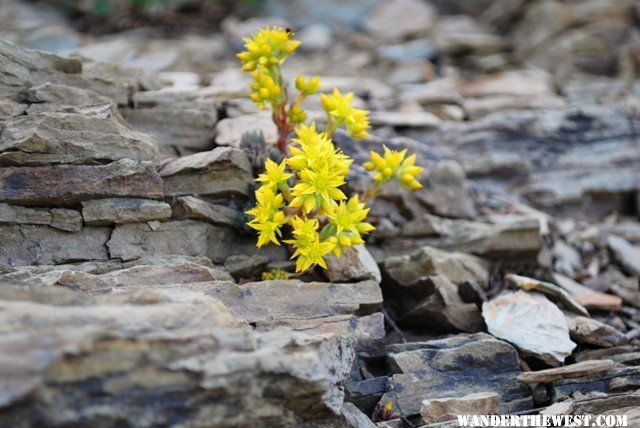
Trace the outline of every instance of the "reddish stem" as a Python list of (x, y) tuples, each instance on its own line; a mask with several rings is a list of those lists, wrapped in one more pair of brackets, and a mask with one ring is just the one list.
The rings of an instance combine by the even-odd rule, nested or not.
[(278, 138), (276, 147), (282, 154), (286, 156), (286, 152), (288, 143), (289, 129), (285, 105), (283, 104), (280, 109), (279, 114), (274, 114), (274, 122), (276, 123), (278, 130)]

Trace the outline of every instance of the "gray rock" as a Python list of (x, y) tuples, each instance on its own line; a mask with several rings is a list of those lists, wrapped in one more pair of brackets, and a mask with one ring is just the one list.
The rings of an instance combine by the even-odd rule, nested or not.
[(215, 225), (237, 227), (244, 221), (244, 214), (236, 210), (223, 205), (216, 205), (191, 196), (178, 197), (174, 207), (174, 215), (193, 219), (207, 221)]
[(465, 174), (460, 164), (454, 161), (445, 161), (438, 164), (432, 173), (428, 185), (416, 192), (416, 197), (431, 210), (435, 214), (449, 217), (460, 218), (469, 218), (477, 216), (473, 200), (471, 197)]
[(458, 287), (445, 277), (441, 276), (432, 276), (422, 280), (435, 291), (424, 299), (415, 301), (415, 306), (406, 309), (406, 312), (396, 307), (393, 302), (388, 303), (390, 307), (397, 308), (396, 315), (399, 324), (409, 329), (425, 329), (438, 332), (465, 332), (472, 333), (481, 331), (484, 327), (480, 311), (475, 303), (464, 303), (458, 293)]
[(326, 261), (328, 269), (325, 272), (331, 282), (345, 282), (370, 279), (380, 283), (382, 278), (378, 265), (364, 245), (359, 245), (349, 248), (343, 251), (339, 258), (332, 254), (326, 257)]
[(352, 403), (347, 402), (343, 404), (341, 411), (342, 416), (343, 416), (348, 424), (347, 426), (355, 428), (375, 428), (376, 426), (365, 414)]
[(97, 161), (114, 161), (127, 158), (139, 161), (157, 162), (157, 147), (146, 135), (135, 132), (111, 120), (70, 113), (38, 113), (15, 118), (7, 122), (0, 138), (0, 153), (2, 161), (20, 165), (56, 163), (89, 163)]
[(520, 349), (524, 353), (537, 358), (551, 365), (560, 365), (577, 345), (570, 340), (568, 327), (564, 316), (561, 311), (541, 293), (519, 291), (515, 293), (504, 294), (482, 305), (482, 314), (490, 333), (495, 336), (511, 343)]
[[(190, 256), (207, 256), (216, 263), (222, 264), (230, 256), (240, 254), (250, 255), (255, 254), (259, 251), (255, 246), (255, 239), (250, 236), (239, 236), (231, 229), (217, 226), (204, 222), (191, 220), (159, 222), (153, 227), (146, 223), (134, 223), (118, 225), (114, 230), (108, 245), (111, 257), (118, 258), (128, 261), (144, 257), (177, 255)], [(259, 253), (278, 261), (288, 258), (285, 250), (279, 246), (268, 251), (263, 250)]]
[(399, 40), (412, 35), (426, 31), (433, 25), (436, 17), (436, 10), (431, 4), (417, 0), (392, 0), (394, 1), (383, 2), (374, 8), (370, 14), (366, 19), (364, 25), (369, 32), (384, 40)]
[(217, 145), (240, 148), (242, 137), (245, 133), (259, 132), (263, 134), (264, 139), (267, 144), (275, 145), (278, 139), (277, 132), (277, 128), (270, 114), (262, 113), (252, 115), (245, 115), (222, 119), (215, 127), (215, 141)]
[(447, 397), (423, 400), (420, 409), (420, 414), (423, 421), (427, 424), (449, 420), (457, 420), (457, 415), (492, 415), (499, 414), (500, 395), (495, 392), (480, 392), (458, 397)]
[(640, 247), (633, 246), (623, 238), (611, 234), (608, 238), (607, 243), (609, 248), (620, 265), (629, 273), (637, 277), (640, 277)]
[(226, 196), (232, 194), (248, 195), (250, 187), (253, 181), (250, 163), (245, 153), (237, 149), (226, 147), (218, 147), (213, 150), (182, 157), (166, 163), (160, 171), (163, 181), (166, 196), (200, 195), (215, 196)]
[(70, 86), (51, 83), (44, 83), (44, 84), (32, 87), (19, 95), (22, 101), (31, 104), (27, 110), (28, 115), (44, 112), (61, 112), (82, 114), (106, 119), (111, 117), (114, 113), (113, 104), (111, 100), (92, 91), (86, 89)]
[(554, 300), (556, 300), (563, 304), (567, 309), (584, 316), (589, 316), (588, 311), (568, 292), (565, 289), (554, 284), (514, 274), (506, 274), (504, 278), (509, 284), (515, 288), (524, 290), (525, 291), (536, 291), (541, 293)]
[[(214, 298), (183, 289), (166, 292), (150, 289), (143, 293), (106, 295), (96, 299), (86, 295), (82, 303), (73, 303), (67, 299), (64, 309), (50, 305), (11, 300), (23, 287), (8, 296), (4, 285), (0, 337), (3, 368), (9, 375), (2, 378), (2, 413), (0, 423), (6, 425), (46, 420), (55, 425), (63, 424), (86, 425), (98, 417), (107, 424), (133, 424), (168, 425), (178, 417), (186, 424), (216, 426), (268, 426), (276, 419), (281, 426), (339, 426), (343, 393), (340, 386), (348, 375), (354, 356), (349, 340), (340, 337), (310, 336), (281, 329), (270, 333), (256, 334), (245, 328), (239, 329), (237, 320)], [(61, 302), (64, 288), (41, 287), (35, 292)], [(157, 409), (157, 400), (170, 401), (173, 405)], [(206, 401), (207, 405), (191, 400), (197, 396)], [(99, 383), (88, 389), (86, 384), (101, 379)], [(16, 335), (15, 331), (30, 331), (35, 333)], [(150, 394), (157, 399), (148, 402)], [(258, 403), (265, 403), (258, 411)]]
[(620, 309), (623, 300), (620, 297), (610, 294), (595, 291), (581, 284), (566, 276), (554, 273), (553, 278), (556, 283), (574, 297), (577, 302), (587, 309), (614, 310), (614, 311)]
[(19, 266), (41, 264), (57, 264), (69, 262), (91, 260), (108, 260), (109, 256), (105, 245), (109, 239), (111, 228), (86, 227), (77, 232), (65, 232), (48, 226), (30, 225), (9, 225), (0, 227), (0, 232), (3, 238), (0, 244), (0, 266)]
[(52, 216), (50, 226), (61, 230), (73, 232), (79, 232), (82, 228), (83, 224), (83, 220), (81, 215), (78, 211), (71, 209), (55, 208), (50, 210)]
[(117, 197), (134, 197), (157, 199), (163, 196), (162, 181), (150, 162), (142, 162), (124, 159), (105, 165), (63, 165), (28, 167), (0, 167), (0, 202), (6, 202), (24, 205), (74, 205), (84, 200), (100, 198)]
[(382, 399), (380, 403), (392, 402), (395, 410), (400, 415), (407, 417), (419, 414), (421, 402), (426, 399), (432, 399), (448, 397), (461, 397), (472, 393), (495, 392), (501, 397), (500, 413), (521, 411), (533, 408), (533, 402), (529, 388), (515, 379), (520, 372), (517, 352), (512, 346), (487, 334), (481, 333), (472, 335), (458, 335), (446, 339), (393, 345), (389, 349), (389, 364), (393, 374), (391, 378), (388, 391)]
[(101, 225), (143, 222), (153, 220), (165, 220), (171, 217), (172, 212), (170, 207), (167, 203), (163, 202), (145, 199), (125, 198), (108, 198), (106, 199), (97, 199), (82, 202), (82, 215), (86, 224), (93, 225)]
[(458, 285), (467, 280), (472, 279), (482, 286), (486, 286), (488, 278), (487, 263), (479, 258), (462, 253), (450, 252), (430, 247), (424, 247), (409, 255), (392, 257), (388, 258), (384, 264), (385, 272), (393, 282), (396, 287), (410, 287), (422, 278), (427, 276), (442, 275)]
[(601, 393), (614, 392), (618, 393), (637, 390), (640, 383), (640, 367), (622, 367), (618, 368), (613, 368), (606, 371), (581, 377), (559, 380), (552, 383), (553, 396), (556, 401), (564, 400), (575, 394)]
[(265, 269), (270, 260), (266, 257), (258, 255), (249, 256), (243, 255), (236, 255), (228, 258), (224, 263), (224, 267), (233, 277), (240, 278), (259, 278), (259, 276)]
[(373, 125), (408, 128), (434, 128), (439, 126), (442, 120), (430, 112), (421, 112), (423, 111), (413, 112), (373, 111), (369, 115), (370, 121)]

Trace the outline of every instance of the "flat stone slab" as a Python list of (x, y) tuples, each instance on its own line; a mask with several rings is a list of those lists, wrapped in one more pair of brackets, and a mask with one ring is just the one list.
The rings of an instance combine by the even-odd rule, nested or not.
[(568, 365), (560, 367), (541, 370), (537, 371), (523, 372), (518, 376), (518, 380), (528, 384), (551, 383), (555, 381), (566, 379), (582, 377), (593, 374), (602, 372), (613, 368), (616, 364), (611, 360), (590, 360)]
[(130, 198), (107, 198), (92, 200), (82, 202), (82, 216), (86, 224), (93, 225), (100, 225), (142, 222), (153, 220), (165, 220), (171, 217), (172, 211), (170, 205), (164, 202), (146, 199)]
[(471, 393), (492, 392), (499, 394), (501, 402), (500, 409), (501, 413), (527, 410), (534, 407), (530, 389), (516, 379), (520, 369), (517, 352), (510, 344), (483, 333), (473, 335), (461, 334), (446, 339), (390, 345), (388, 361), (392, 374), (388, 389), (380, 403), (392, 402), (396, 412), (406, 417), (418, 415), (422, 401), (432, 399), (451, 397), (462, 397)]
[(155, 170), (152, 163), (124, 159), (105, 165), (62, 165), (27, 167), (0, 167), (0, 201), (22, 205), (74, 205), (84, 200), (111, 197), (132, 197), (158, 199), (163, 197), (162, 180)]
[(78, 261), (95, 260), (109, 260), (106, 245), (111, 233), (111, 229), (106, 227), (85, 227), (77, 232), (67, 232), (47, 226), (31, 225), (10, 225), (4, 226), (0, 225), (0, 266), (47, 265)]

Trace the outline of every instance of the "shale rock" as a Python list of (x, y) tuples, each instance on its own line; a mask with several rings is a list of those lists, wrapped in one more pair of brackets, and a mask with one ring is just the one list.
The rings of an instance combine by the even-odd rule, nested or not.
[(424, 423), (431, 423), (440, 422), (448, 420), (457, 420), (456, 416), (461, 415), (494, 415), (499, 413), (500, 395), (494, 392), (481, 392), (463, 396), (458, 398), (450, 397), (424, 400), (421, 405), (420, 414)]
[(0, 233), (2, 237), (0, 244), (0, 265), (5, 267), (44, 264), (58, 264), (70, 262), (92, 260), (109, 260), (106, 244), (111, 234), (111, 229), (104, 227), (85, 227), (77, 232), (65, 232), (52, 227), (35, 225), (10, 225), (4, 226), (0, 225)]
[(73, 205), (88, 199), (115, 197), (134, 197), (156, 199), (163, 197), (162, 181), (150, 162), (141, 162), (128, 159), (124, 159), (105, 165), (63, 165), (28, 167), (0, 167), (0, 202), (7, 202), (22, 205)]
[(192, 219), (207, 221), (215, 225), (235, 227), (241, 224), (244, 217), (243, 213), (226, 206), (212, 204), (201, 199), (190, 196), (184, 196), (177, 199), (174, 209), (174, 214), (180, 217), (184, 217)]
[(124, 198), (108, 198), (106, 199), (98, 199), (82, 202), (82, 215), (86, 224), (93, 225), (102, 225), (143, 222), (153, 220), (165, 220), (171, 217), (171, 208), (167, 203), (146, 199)]
[(327, 267), (326, 273), (330, 281), (335, 282), (339, 282), (370, 279), (380, 283), (381, 281), (381, 274), (378, 265), (364, 245), (357, 245), (357, 246), (349, 248), (342, 252), (340, 258), (330, 254), (326, 259)]
[(182, 157), (165, 164), (160, 171), (163, 181), (166, 196), (200, 195), (213, 196), (226, 196), (232, 194), (247, 195), (253, 180), (251, 167), (245, 153), (237, 149), (225, 147), (219, 147), (211, 151), (199, 153)]
[(77, 232), (81, 230), (83, 223), (82, 217), (78, 211), (69, 209), (55, 208), (51, 209), (33, 208), (19, 206), (0, 203), (0, 224), (8, 224), (19, 225), (23, 224), (40, 225), (45, 225), (62, 230), (72, 232)]
[(381, 401), (382, 405), (390, 400), (399, 414), (406, 417), (419, 414), (422, 401), (448, 397), (462, 397), (471, 393), (494, 392), (500, 396), (500, 413), (513, 412), (530, 409), (533, 404), (529, 389), (514, 378), (520, 373), (517, 353), (512, 346), (487, 334), (481, 333), (472, 335), (458, 335), (447, 339), (392, 345), (389, 351), (389, 364), (393, 372), (387, 392)]
[(579, 343), (583, 343), (603, 347), (609, 347), (618, 346), (627, 343), (627, 337), (621, 332), (609, 325), (588, 317), (569, 315), (565, 313), (569, 329), (571, 339)]

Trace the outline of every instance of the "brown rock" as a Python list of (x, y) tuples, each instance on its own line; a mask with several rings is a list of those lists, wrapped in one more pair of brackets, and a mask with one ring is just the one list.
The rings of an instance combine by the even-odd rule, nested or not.
[(143, 197), (155, 199), (163, 197), (161, 179), (155, 171), (151, 163), (134, 161), (129, 159), (124, 159), (102, 166), (75, 165), (40, 166), (36, 167), (8, 167), (0, 168), (0, 201), (25, 205), (73, 205), (84, 200), (108, 197)]
[(610, 360), (590, 360), (555, 368), (545, 369), (537, 371), (524, 372), (518, 375), (518, 380), (527, 384), (550, 383), (558, 380), (581, 377), (605, 371), (614, 367), (614, 362)]
[(555, 273), (554, 272), (553, 277), (556, 283), (574, 297), (578, 303), (588, 309), (592, 308), (606, 310), (618, 310), (622, 304), (622, 300), (620, 297), (605, 293), (597, 292), (579, 283), (568, 277)]
[(0, 224), (18, 224), (47, 225), (62, 230), (74, 232), (80, 231), (82, 227), (82, 218), (79, 212), (74, 210), (57, 208), (51, 209), (31, 208), (0, 203)]
[(142, 222), (153, 220), (165, 220), (171, 217), (171, 208), (168, 204), (163, 202), (145, 199), (125, 198), (109, 198), (105, 199), (97, 199), (82, 202), (82, 215), (86, 223), (90, 225), (100, 225)]
[(332, 254), (326, 257), (326, 261), (328, 269), (325, 271), (331, 282), (346, 282), (358, 280), (374, 280), (379, 283), (381, 282), (381, 274), (378, 265), (364, 245), (357, 245), (357, 246), (349, 248), (342, 252), (341, 256), (337, 257)]
[(494, 415), (499, 414), (500, 395), (495, 392), (480, 392), (458, 397), (447, 397), (423, 400), (421, 405), (420, 412), (423, 421), (427, 424), (449, 420), (457, 420), (457, 415)]
[(622, 345), (628, 342), (628, 338), (621, 332), (609, 325), (593, 319), (581, 316), (576, 316), (565, 313), (569, 329), (570, 337), (576, 342), (594, 345), (604, 347), (610, 347)]
[(609, 235), (607, 242), (608, 246), (615, 258), (625, 270), (636, 277), (640, 277), (640, 247), (634, 246), (623, 238), (613, 235)]
[(217, 145), (239, 148), (244, 133), (261, 132), (266, 143), (274, 145), (277, 141), (277, 128), (273, 121), (270, 114), (261, 113), (254, 115), (244, 115), (231, 118), (226, 118), (217, 123), (215, 130), (215, 140)]

